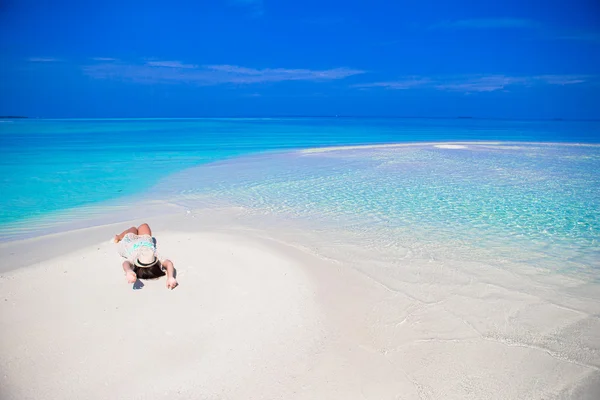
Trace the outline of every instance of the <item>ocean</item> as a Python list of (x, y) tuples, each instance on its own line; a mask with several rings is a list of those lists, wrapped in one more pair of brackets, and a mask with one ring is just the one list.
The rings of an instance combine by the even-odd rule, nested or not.
[[(3, 120), (0, 124), (0, 172), (3, 193), (0, 203), (0, 239), (6, 241), (74, 228), (64, 221), (78, 221), (78, 226), (131, 219), (144, 215), (136, 203), (153, 204), (149, 214), (158, 213), (165, 204), (192, 214), (209, 209), (235, 207), (256, 225), (269, 218), (293, 223), (314, 235), (304, 244), (333, 259), (341, 249), (318, 244), (331, 232), (333, 242), (344, 236), (348, 243), (360, 243), (362, 248), (375, 249), (385, 262), (413, 257), (526, 264), (545, 271), (573, 274), (584, 280), (599, 280), (600, 270), (600, 121), (518, 121), (469, 119), (243, 118), (225, 119)], [(458, 146), (444, 146), (444, 142), (465, 142)]]

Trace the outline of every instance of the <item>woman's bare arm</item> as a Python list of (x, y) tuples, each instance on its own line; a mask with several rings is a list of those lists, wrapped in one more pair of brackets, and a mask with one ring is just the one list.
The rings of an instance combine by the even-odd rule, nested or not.
[(166, 271), (167, 277), (166, 285), (168, 289), (174, 289), (178, 284), (175, 277), (175, 269), (173, 263), (169, 260), (165, 260), (161, 263)]

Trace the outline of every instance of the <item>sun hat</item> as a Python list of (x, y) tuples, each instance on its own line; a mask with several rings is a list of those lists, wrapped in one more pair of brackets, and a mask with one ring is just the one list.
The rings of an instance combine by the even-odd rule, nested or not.
[(141, 247), (135, 259), (134, 264), (139, 267), (145, 268), (153, 266), (158, 260), (152, 249), (145, 247)]

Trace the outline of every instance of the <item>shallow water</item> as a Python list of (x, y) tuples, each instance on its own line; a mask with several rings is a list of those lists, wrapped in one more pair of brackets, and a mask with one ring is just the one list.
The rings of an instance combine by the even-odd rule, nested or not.
[(460, 149), (433, 145), (348, 149), (319, 152), (296, 151), (291, 153), (245, 157), (189, 169), (161, 181), (148, 195), (192, 210), (230, 206), (242, 207), (246, 216), (272, 215), (283, 221), (294, 221), (313, 231), (331, 232), (333, 237), (344, 233), (346, 240), (388, 255), (389, 260), (410, 256), (438, 260), (450, 260), (523, 263), (541, 270), (575, 275), (586, 280), (597, 280), (600, 275), (600, 146), (584, 146), (507, 143), (499, 145), (469, 144)]
[(303, 148), (341, 145), (408, 142), (470, 140), (505, 140), (557, 142), (600, 142), (600, 122), (544, 121), (515, 121), (452, 119), (363, 119), (341, 118), (285, 118), (281, 119), (136, 119), (72, 120), (0, 120), (0, 179), (2, 187), (0, 202), (0, 235), (5, 237), (7, 232), (22, 228), (54, 213), (80, 207), (94, 208), (99, 203), (122, 199), (121, 204), (146, 191), (163, 178), (189, 167), (243, 155)]

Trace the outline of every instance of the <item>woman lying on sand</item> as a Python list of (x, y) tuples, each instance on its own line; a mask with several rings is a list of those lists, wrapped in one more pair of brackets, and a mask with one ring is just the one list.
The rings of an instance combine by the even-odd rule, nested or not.
[(166, 287), (171, 290), (177, 286), (177, 282), (174, 276), (175, 270), (173, 263), (166, 259), (161, 262), (159, 259), (154, 239), (150, 228), (148, 224), (143, 224), (136, 228), (132, 227), (115, 236), (114, 242), (119, 244), (118, 249), (119, 254), (126, 259), (122, 265), (126, 275), (128, 283), (135, 283), (137, 279), (154, 279), (167, 275)]

